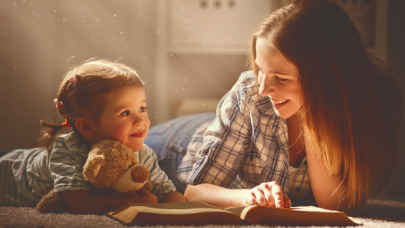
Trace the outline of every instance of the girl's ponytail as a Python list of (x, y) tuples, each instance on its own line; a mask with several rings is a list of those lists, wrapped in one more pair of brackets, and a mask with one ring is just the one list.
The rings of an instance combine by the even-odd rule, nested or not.
[(45, 129), (43, 131), (42, 135), (39, 139), (39, 143), (43, 146), (45, 146), (48, 152), (48, 154), (51, 152), (53, 145), (55, 139), (57, 134), (63, 127), (62, 125), (51, 124), (49, 123), (44, 122), (44, 120), (41, 120), (40, 122), (43, 127), (44, 125)]
[[(48, 154), (52, 151), (53, 145), (54, 142), (58, 132), (62, 129), (65, 128), (71, 128), (71, 126), (68, 120), (66, 118), (64, 123), (60, 125), (52, 124), (48, 123), (43, 120), (40, 121), (41, 125), (45, 127), (43, 131), (42, 135), (38, 140), (41, 145), (46, 147)], [(62, 104), (56, 97), (54, 100), (56, 107), (59, 111), (60, 112), (62, 108)]]

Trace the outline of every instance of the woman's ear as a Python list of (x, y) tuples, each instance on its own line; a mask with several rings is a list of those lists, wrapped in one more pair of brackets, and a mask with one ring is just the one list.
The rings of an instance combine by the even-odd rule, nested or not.
[(84, 137), (89, 138), (93, 137), (95, 133), (94, 127), (92, 125), (90, 121), (83, 117), (78, 117), (75, 123), (76, 127), (79, 131)]

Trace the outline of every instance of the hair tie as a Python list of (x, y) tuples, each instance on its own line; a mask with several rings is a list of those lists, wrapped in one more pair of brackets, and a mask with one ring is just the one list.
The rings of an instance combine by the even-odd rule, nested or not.
[(56, 103), (56, 108), (59, 109), (61, 108), (61, 104), (56, 97), (54, 100), (55, 105)]
[(65, 128), (71, 128), (71, 126), (67, 119), (66, 118), (64, 123), (62, 123), (62, 127)]
[(75, 74), (71, 76), (70, 76), (68, 80), (69, 81), (73, 83), (76, 83), (77, 81), (77, 76), (79, 75)]

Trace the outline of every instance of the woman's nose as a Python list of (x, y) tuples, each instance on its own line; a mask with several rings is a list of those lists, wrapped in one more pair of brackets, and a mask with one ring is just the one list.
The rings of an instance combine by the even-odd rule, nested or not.
[(262, 75), (262, 77), (260, 81), (259, 80), (260, 85), (259, 92), (261, 96), (266, 96), (274, 94), (276, 90), (275, 84), (273, 78), (266, 75)]

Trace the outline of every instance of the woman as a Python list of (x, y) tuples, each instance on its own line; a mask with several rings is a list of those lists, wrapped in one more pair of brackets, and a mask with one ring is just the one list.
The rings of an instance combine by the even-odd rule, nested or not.
[[(326, 0), (303, 0), (295, 2), (272, 13), (259, 25), (251, 39), (250, 54), (252, 71), (243, 73), (232, 89), (226, 94), (218, 105), (216, 116), (206, 131), (189, 178), (185, 194), (188, 199), (206, 202), (221, 207), (249, 205), (267, 205), (279, 207), (289, 207), (292, 199), (294, 204), (310, 204), (312, 196), (319, 207), (350, 212), (360, 207), (373, 195), (387, 185), (397, 153), (399, 123), (401, 118), (402, 96), (396, 82), (380, 62), (368, 55), (363, 46), (358, 32), (349, 17), (338, 5)], [(230, 186), (238, 186), (242, 189), (234, 189)], [(157, 153), (161, 153), (150, 145)]]

